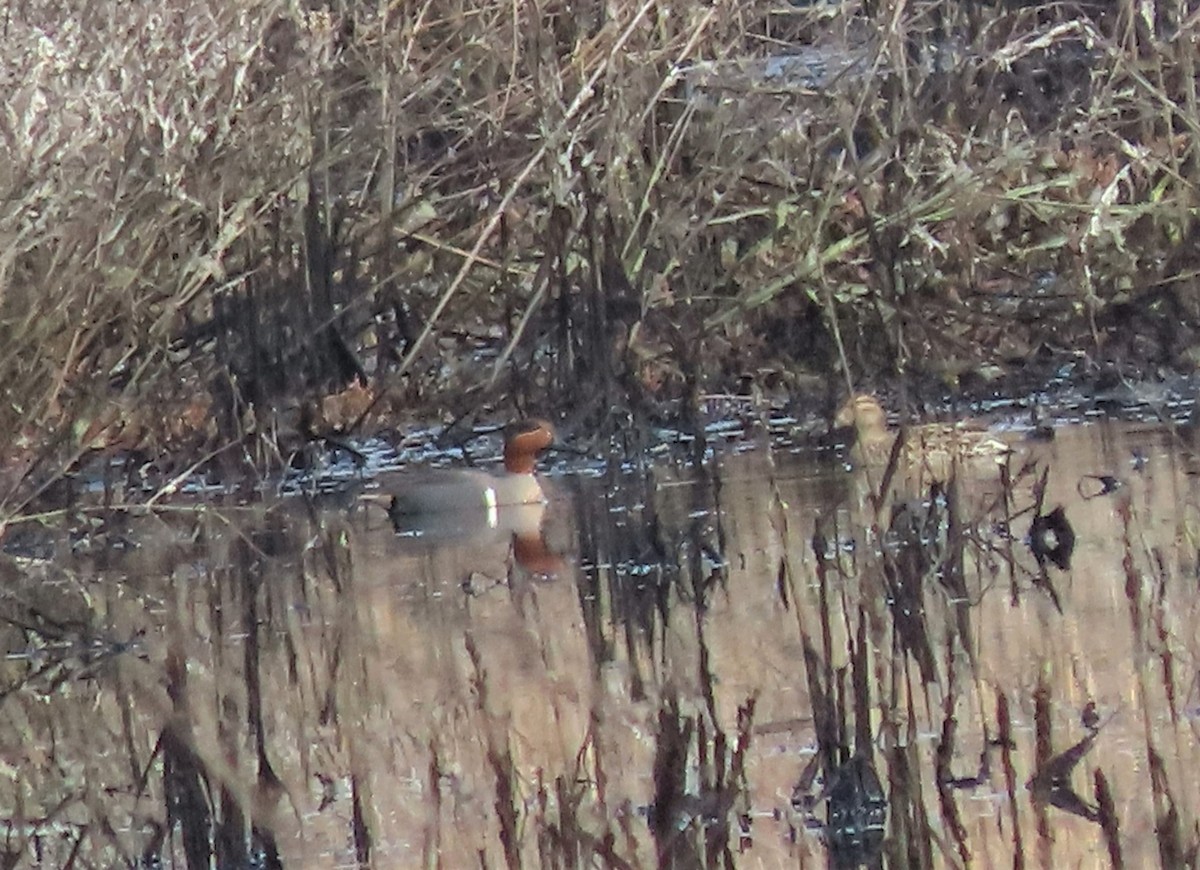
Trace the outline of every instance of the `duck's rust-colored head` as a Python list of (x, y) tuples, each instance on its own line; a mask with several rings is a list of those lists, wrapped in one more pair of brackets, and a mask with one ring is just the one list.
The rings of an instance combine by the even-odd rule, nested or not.
[(511, 424), (505, 431), (504, 454), (504, 463), (506, 471), (511, 474), (532, 474), (535, 468), (537, 457), (545, 450), (555, 443), (556, 437), (554, 428), (546, 419), (532, 418)]

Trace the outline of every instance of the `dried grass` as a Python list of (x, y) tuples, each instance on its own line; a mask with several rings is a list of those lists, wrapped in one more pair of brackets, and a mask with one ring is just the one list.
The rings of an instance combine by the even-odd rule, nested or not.
[[(973, 315), (971, 298), (997, 273), (1051, 269), (1070, 278), (1077, 304), (1094, 314), (1161, 268), (1164, 252), (1190, 232), (1194, 201), (1196, 100), (1190, 51), (1198, 20), (1144, 22), (1131, 2), (1032, 9), (921, 1), (866, 15), (855, 5), (790, 8), (767, 3), (698, 5), (669, 0), (520, 7), (502, 3), (342, 4), (306, 9), (277, 2), (170, 1), (99, 10), (85, 4), (34, 2), (7, 11), (3, 31), (0, 199), (0, 375), (8, 386), (0, 418), (14, 437), (6, 464), (9, 490), (32, 468), (61, 471), (94, 447), (183, 451), (277, 434), (300, 397), (337, 390), (356, 377), (369, 379), (377, 417), (431, 402), (457, 412), (489, 401), (551, 404), (576, 400), (582, 382), (601, 405), (666, 397), (746, 371), (827, 372), (838, 362), (832, 351), (804, 355), (807, 337), (772, 338), (773, 324), (798, 322), (815, 305), (825, 329), (852, 328), (846, 366), (884, 348), (895, 363), (973, 344), (972, 323), (930, 326), (926, 306)], [(812, 79), (770, 72), (784, 55), (825, 67)]]

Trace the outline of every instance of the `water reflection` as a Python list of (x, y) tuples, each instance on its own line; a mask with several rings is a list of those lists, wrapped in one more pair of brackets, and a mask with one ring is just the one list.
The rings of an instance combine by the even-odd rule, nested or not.
[(536, 542), (518, 532), (444, 545), (398, 535), (381, 511), (311, 509), (298, 500), (253, 508), (180, 505), (151, 517), (108, 516), (82, 542), (46, 532), (38, 554), (3, 560), (0, 798), (9, 866), (252, 866), (734, 866), (958, 866), (971, 862), (1024, 866), (1182, 866), (1195, 857), (1200, 796), (1187, 771), (1195, 760), (1197, 515), (1186, 450), (1161, 431), (1097, 424), (1068, 430), (1014, 459), (881, 495), (878, 476), (845, 470), (837, 460), (762, 450), (719, 454), (706, 475), (664, 461), (608, 479), (562, 477)]

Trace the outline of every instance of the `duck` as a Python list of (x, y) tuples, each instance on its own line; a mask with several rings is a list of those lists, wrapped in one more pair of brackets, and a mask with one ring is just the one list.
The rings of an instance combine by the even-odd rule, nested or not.
[[(999, 461), (1013, 452), (1011, 446), (989, 435), (986, 430), (966, 424), (929, 423), (913, 427), (907, 431), (899, 459), (900, 465), (921, 466), (932, 469), (945, 469), (954, 462), (987, 459)], [(854, 428), (855, 440), (851, 450), (851, 462), (855, 465), (873, 465), (889, 461), (897, 433), (889, 428), (886, 413), (876, 396), (865, 393), (854, 394), (840, 406), (834, 418), (836, 428)]]
[(535, 474), (538, 457), (557, 442), (554, 426), (544, 419), (530, 418), (512, 424), (504, 430), (503, 472), (495, 473), (478, 469), (451, 469), (415, 474), (403, 474), (382, 482), (383, 495), (391, 497), (388, 512), (394, 522), (410, 524), (414, 518), (425, 517), (433, 518), (460, 515), (483, 515), (491, 527), (497, 526), (499, 509), (544, 505), (548, 498)]
[[(995, 498), (981, 482), (1024, 473), (998, 469), (1015, 451), (1011, 446), (991, 436), (987, 430), (970, 424), (926, 423), (894, 431), (889, 428), (887, 415), (876, 396), (861, 393), (850, 396), (838, 409), (833, 421), (836, 428), (853, 428), (854, 441), (850, 449), (848, 467), (852, 474), (851, 505), (879, 538), (881, 545), (890, 554), (886, 572), (895, 600), (900, 601), (910, 579), (930, 575), (952, 579), (954, 574), (941, 571), (948, 554), (952, 523), (970, 513), (972, 507), (962, 508), (964, 498), (973, 506), (977, 500)], [(968, 493), (957, 487), (959, 472), (967, 472), (975, 483)], [(963, 594), (954, 586), (953, 595)]]

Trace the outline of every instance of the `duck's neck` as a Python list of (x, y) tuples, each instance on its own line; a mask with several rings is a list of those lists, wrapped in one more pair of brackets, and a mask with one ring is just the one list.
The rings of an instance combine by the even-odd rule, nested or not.
[(876, 445), (884, 443), (890, 444), (895, 434), (887, 429), (885, 425), (875, 423), (871, 423), (857, 427), (856, 438), (857, 443), (865, 445)]
[(505, 450), (504, 466), (507, 473), (511, 475), (532, 475), (536, 466), (536, 456), (525, 451)]

